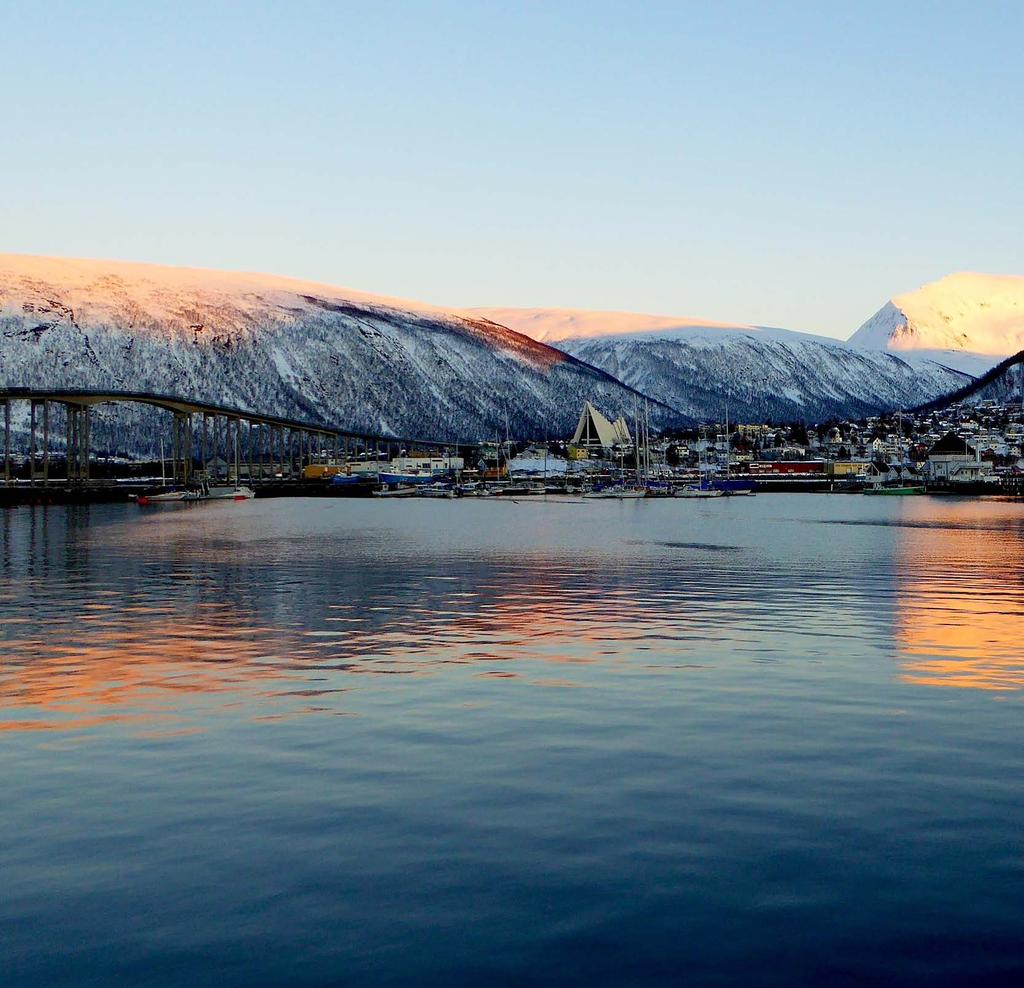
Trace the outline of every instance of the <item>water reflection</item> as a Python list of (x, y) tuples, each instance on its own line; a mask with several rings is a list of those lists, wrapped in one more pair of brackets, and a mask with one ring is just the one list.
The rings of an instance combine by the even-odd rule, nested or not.
[(950, 502), (938, 507), (915, 504), (907, 520), (917, 523), (903, 528), (896, 544), (897, 602), (895, 636), (902, 655), (903, 679), (913, 684), (1011, 692), (1024, 688), (1024, 568), (1021, 564), (1024, 535), (1018, 504)]
[(240, 714), (253, 720), (350, 712), (346, 694), (382, 677), (431, 677), (459, 670), (479, 679), (544, 687), (586, 687), (608, 674), (691, 677), (709, 669), (722, 676), (754, 664), (835, 664), (895, 645), (904, 683), (1007, 691), (1024, 686), (1024, 664), (1018, 647), (1024, 631), (1024, 582), (1019, 564), (1022, 530), (1016, 506), (919, 500), (878, 507), (848, 497), (805, 501), (822, 525), (811, 528), (791, 500), (763, 498), (744, 515), (682, 515), (679, 505), (615, 517), (616, 531), (594, 514), (568, 525), (564, 506), (504, 513), (500, 533), (480, 506), (418, 505), (419, 519), (388, 505), (319, 506), (311, 519), (296, 505), (138, 515), (119, 509), (44, 509), (3, 512), (0, 599), (3, 657), (0, 663), (0, 730), (81, 730), (116, 721), (147, 732), (201, 729), (211, 715)]
[[(725, 502), (571, 506), (360, 502), (259, 502), (156, 513), (121, 508), (0, 513), (0, 714), (4, 797), (0, 802), (4, 984), (163, 983), (216, 980), (220, 983), (527, 984), (565, 974), (580, 985), (611, 980), (740, 984), (965, 984), (1020, 982), (1021, 769), (1019, 672), (1009, 649), (1021, 615), (1020, 506), (848, 497), (780, 496)], [(937, 690), (933, 684), (992, 685), (1003, 702), (986, 689)]]

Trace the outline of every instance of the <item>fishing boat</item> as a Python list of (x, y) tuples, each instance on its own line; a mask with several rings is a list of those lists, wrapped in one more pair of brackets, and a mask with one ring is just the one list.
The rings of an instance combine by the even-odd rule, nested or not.
[(883, 484), (865, 487), (863, 494), (868, 495), (899, 496), (916, 495), (922, 495), (927, 493), (927, 488), (923, 485), (905, 484), (898, 484), (888, 485)]
[(381, 471), (378, 476), (382, 484), (407, 486), (432, 484), (435, 480), (435, 474), (428, 470), (422, 472), (416, 471), (400, 472)]
[(339, 473), (332, 475), (329, 482), (331, 486), (353, 486), (364, 482), (366, 478), (357, 473), (349, 474), (343, 474)]
[(453, 499), (457, 496), (456, 490), (452, 486), (441, 484), (434, 484), (430, 485), (416, 487), (420, 497), (430, 498)]
[(420, 494), (420, 489), (419, 485), (400, 486), (391, 487), (384, 485), (379, 489), (371, 492), (372, 496), (377, 497), (401, 497), (416, 496)]

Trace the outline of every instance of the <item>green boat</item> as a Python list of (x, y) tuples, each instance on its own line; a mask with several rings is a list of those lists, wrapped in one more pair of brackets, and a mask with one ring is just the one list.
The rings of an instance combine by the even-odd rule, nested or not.
[(863, 493), (867, 495), (885, 495), (894, 496), (921, 495), (926, 493), (926, 487), (922, 485), (907, 485), (885, 486), (866, 487)]

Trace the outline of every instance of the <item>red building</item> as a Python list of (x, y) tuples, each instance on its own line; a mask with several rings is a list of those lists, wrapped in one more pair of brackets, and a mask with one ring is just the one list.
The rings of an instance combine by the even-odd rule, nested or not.
[(793, 475), (824, 475), (826, 470), (825, 460), (778, 460), (776, 461), (754, 461), (750, 463), (749, 470), (752, 475), (770, 476)]

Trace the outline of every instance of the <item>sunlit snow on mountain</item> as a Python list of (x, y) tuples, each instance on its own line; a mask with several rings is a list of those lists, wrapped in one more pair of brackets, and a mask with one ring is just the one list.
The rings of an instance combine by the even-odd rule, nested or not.
[(727, 407), (735, 418), (818, 421), (834, 417), (857, 417), (895, 408), (915, 405), (963, 385), (970, 377), (949, 366), (927, 359), (907, 359), (879, 350), (852, 347), (834, 339), (775, 328), (719, 323), (704, 320), (622, 313), (507, 308), (472, 310), (539, 339), (544, 339), (643, 392), (671, 404), (695, 419), (723, 418)]

